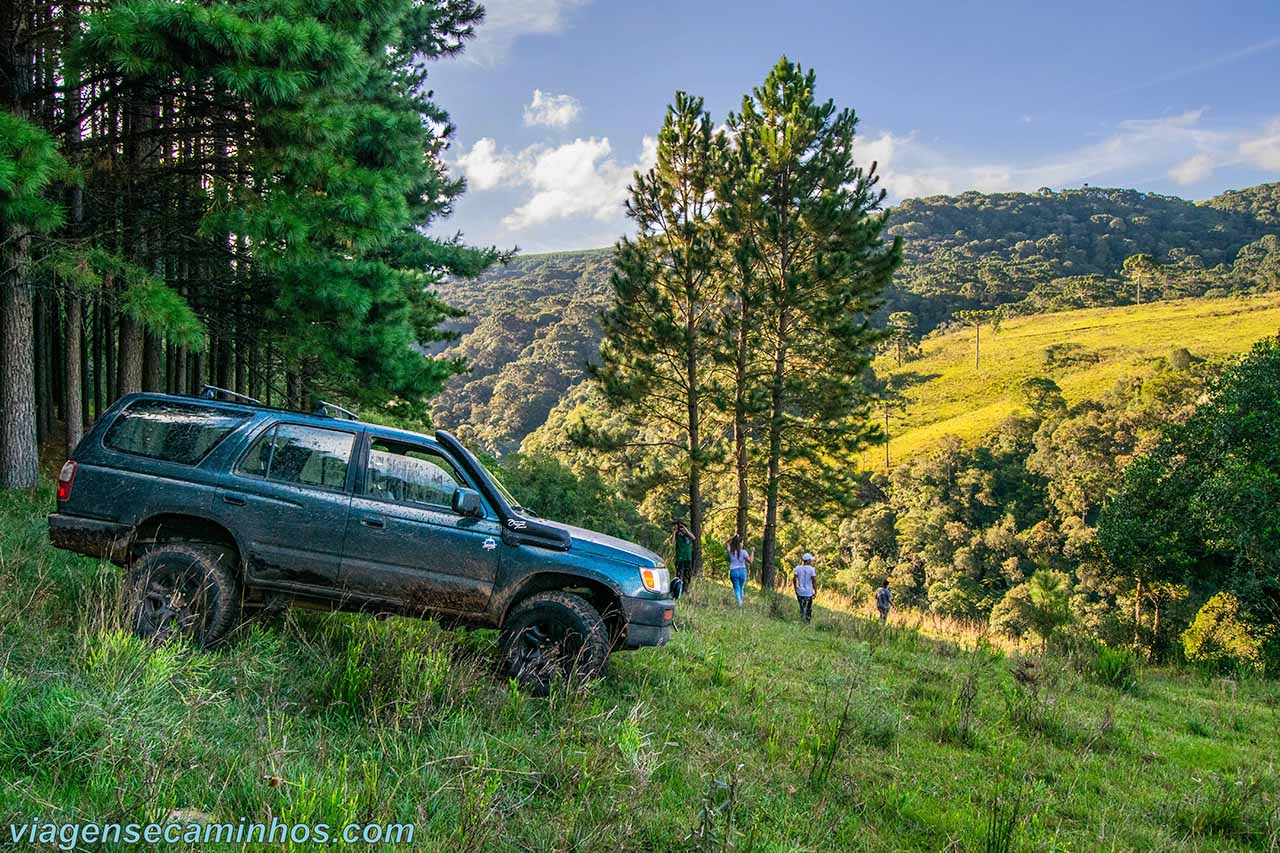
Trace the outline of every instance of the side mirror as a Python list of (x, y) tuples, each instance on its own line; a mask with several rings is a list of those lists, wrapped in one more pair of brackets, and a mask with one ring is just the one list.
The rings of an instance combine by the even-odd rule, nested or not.
[(670, 579), (670, 594), (673, 600), (678, 600), (682, 595), (684, 591), (684, 583), (682, 579), (678, 577)]
[(453, 511), (463, 516), (476, 517), (483, 515), (481, 500), (479, 493), (472, 489), (459, 487), (452, 493), (451, 506)]

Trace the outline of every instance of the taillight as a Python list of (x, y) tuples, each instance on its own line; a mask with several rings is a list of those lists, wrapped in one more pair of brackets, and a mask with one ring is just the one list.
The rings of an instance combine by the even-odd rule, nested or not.
[(74, 480), (77, 469), (77, 463), (69, 460), (65, 462), (60, 471), (57, 483), (57, 500), (61, 502), (69, 499), (71, 495)]

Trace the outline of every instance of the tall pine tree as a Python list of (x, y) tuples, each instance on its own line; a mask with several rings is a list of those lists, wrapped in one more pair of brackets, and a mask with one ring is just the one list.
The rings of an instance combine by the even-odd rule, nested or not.
[(716, 218), (715, 184), (726, 157), (725, 137), (715, 132), (701, 99), (678, 91), (658, 135), (657, 164), (645, 174), (637, 176), (625, 209), (638, 231), (634, 239), (623, 238), (617, 245), (612, 283), (614, 302), (605, 315), (600, 364), (592, 372), (608, 400), (657, 444), (674, 449), (687, 486), (694, 577), (702, 571), (703, 477), (716, 438), (705, 422), (714, 397), (713, 360), (718, 347), (721, 308), (717, 264), (721, 250)]
[(815, 101), (815, 76), (783, 57), (728, 123), (742, 167), (725, 173), (741, 177), (719, 187), (718, 196), (733, 208), (734, 240), (751, 243), (756, 260), (755, 271), (763, 292), (757, 318), (766, 360), (765, 522), (761, 559), (761, 582), (767, 589), (776, 583), (778, 510), (782, 501), (807, 515), (854, 502), (856, 453), (876, 431), (870, 421), (864, 377), (873, 349), (882, 336), (869, 321), (901, 256), (900, 240), (884, 241), (885, 216), (873, 166), (866, 171), (855, 164), (852, 151), (857, 120), (854, 111)]

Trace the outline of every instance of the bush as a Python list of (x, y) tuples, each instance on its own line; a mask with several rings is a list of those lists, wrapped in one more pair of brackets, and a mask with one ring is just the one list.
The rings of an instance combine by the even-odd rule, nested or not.
[(1209, 599), (1197, 614), (1191, 625), (1182, 635), (1183, 649), (1188, 661), (1222, 671), (1246, 669), (1261, 673), (1265, 668), (1266, 648), (1273, 634), (1272, 628), (1257, 625), (1241, 611), (1240, 601), (1230, 592), (1219, 592)]
[(1113, 648), (1099, 643), (1095, 651), (1090, 672), (1094, 679), (1104, 685), (1123, 690), (1131, 690), (1137, 685), (1138, 661), (1136, 654), (1129, 648)]

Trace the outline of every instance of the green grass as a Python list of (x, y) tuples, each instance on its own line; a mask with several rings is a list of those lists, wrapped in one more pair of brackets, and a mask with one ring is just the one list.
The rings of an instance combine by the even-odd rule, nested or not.
[[(999, 333), (982, 328), (980, 366), (975, 370), (973, 328), (924, 340), (921, 356), (897, 368), (888, 356), (877, 360), (877, 370), (905, 376), (907, 406), (891, 420), (891, 459), (911, 458), (937, 445), (946, 434), (972, 441), (992, 432), (1003, 419), (1021, 408), (1018, 389), (1025, 378), (1048, 375), (1058, 383), (1069, 403), (1098, 397), (1118, 381), (1133, 375), (1152, 360), (1167, 358), (1174, 349), (1184, 347), (1197, 357), (1208, 358), (1243, 352), (1257, 340), (1280, 331), (1280, 302), (1274, 295), (1247, 298), (1192, 299), (1113, 308), (1092, 309), (1016, 318), (1003, 323)], [(1045, 363), (1046, 348), (1073, 344), (1077, 363), (1053, 368)], [(864, 452), (863, 464), (882, 463), (884, 451), (882, 446)]]
[(494, 633), (445, 630), (430, 622), (294, 612), (276, 623), (249, 625), (223, 649), (205, 654), (180, 645), (153, 648), (119, 630), (117, 568), (54, 551), (43, 542), (48, 495), (0, 495), (0, 822), (46, 820), (142, 821), (177, 813), (215, 820), (414, 821), (416, 849), (717, 849), (729, 842), (742, 850), (1274, 849), (1280, 840), (1280, 787), (1275, 768), (1280, 686), (1270, 681), (1211, 680), (1180, 672), (1148, 669), (1126, 690), (1109, 687), (1064, 657), (1024, 663), (975, 644), (971, 633), (940, 639), (909, 627), (882, 628), (834, 599), (820, 600), (812, 627), (799, 624), (790, 598), (770, 607), (753, 588), (744, 611), (733, 608), (728, 588), (707, 581), (678, 612), (679, 630), (667, 648), (616, 655), (603, 681), (540, 701), (522, 695), (494, 673)]

